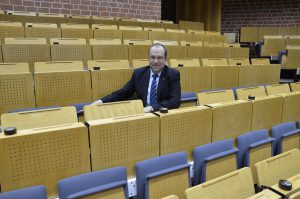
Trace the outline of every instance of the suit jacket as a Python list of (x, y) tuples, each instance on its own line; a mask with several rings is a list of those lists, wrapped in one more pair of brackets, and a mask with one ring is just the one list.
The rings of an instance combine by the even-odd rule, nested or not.
[[(161, 73), (157, 89), (157, 104), (152, 105), (155, 112), (161, 107), (165, 107), (171, 109), (178, 108), (180, 105), (181, 98), (180, 75), (178, 71), (165, 65)], [(125, 86), (119, 90), (112, 93), (112, 94), (102, 98), (102, 102), (110, 102), (128, 100), (135, 92), (137, 97), (137, 98), (142, 100), (144, 107), (147, 106), (147, 98), (148, 90), (150, 75), (150, 66), (146, 66), (141, 68), (135, 69), (131, 78)]]

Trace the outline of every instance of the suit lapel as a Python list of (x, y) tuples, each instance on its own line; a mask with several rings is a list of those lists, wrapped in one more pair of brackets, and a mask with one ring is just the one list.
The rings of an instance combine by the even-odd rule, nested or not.
[(165, 66), (161, 73), (159, 80), (158, 86), (157, 89), (157, 100), (161, 99), (160, 98), (161, 92), (163, 87), (164, 87), (166, 80), (167, 74), (167, 70), (166, 66)]
[(146, 81), (142, 84), (143, 86), (142, 88), (143, 98), (142, 100), (146, 106), (147, 103), (147, 99), (148, 89), (150, 77), (150, 67), (148, 66), (145, 73), (143, 73), (143, 77), (141, 79)]

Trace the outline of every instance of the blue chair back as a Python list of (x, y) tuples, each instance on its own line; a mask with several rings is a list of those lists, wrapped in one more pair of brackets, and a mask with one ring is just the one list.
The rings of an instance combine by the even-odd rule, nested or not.
[(31, 187), (30, 187), (11, 191), (2, 193), (0, 193), (0, 199), (47, 199), (47, 196), (46, 187), (42, 185), (37, 186)]
[(275, 139), (273, 138), (269, 138), (268, 131), (267, 129), (262, 129), (264, 130), (259, 130), (250, 132), (239, 136), (237, 138), (237, 146), (239, 150), (238, 154), (238, 158), (239, 168), (245, 167), (249, 166), (250, 160), (250, 149), (266, 143), (272, 142)]
[[(137, 187), (137, 198), (140, 199), (148, 199), (149, 197), (149, 193), (148, 180), (153, 177), (155, 177), (177, 171), (183, 169), (188, 169), (188, 173), (190, 165), (187, 161), (187, 153), (185, 152), (176, 152), (178, 153), (174, 153), (161, 156), (146, 160), (136, 163), (136, 167)], [(190, 179), (188, 176), (189, 186), (191, 185)]]
[[(233, 140), (231, 139), (228, 139), (224, 140), (218, 141), (211, 143), (210, 143), (197, 147), (195, 147), (193, 151), (194, 161), (194, 185), (196, 185), (206, 181), (206, 162), (209, 161), (230, 155), (238, 152), (238, 149), (235, 149), (233, 145)], [(237, 167), (237, 162), (236, 165)]]
[(122, 166), (121, 167), (117, 167), (88, 173), (64, 179), (58, 182), (58, 187), (59, 199), (66, 199), (79, 198), (81, 197), (99, 193), (101, 192), (120, 187), (124, 187), (124, 198), (128, 199), (127, 177), (126, 168)]
[(272, 127), (271, 132), (271, 137), (275, 139), (273, 143), (273, 155), (276, 155), (282, 152), (282, 139), (284, 135), (295, 130), (296, 130), (296, 124), (293, 122), (287, 122), (289, 123), (285, 123), (277, 125)]

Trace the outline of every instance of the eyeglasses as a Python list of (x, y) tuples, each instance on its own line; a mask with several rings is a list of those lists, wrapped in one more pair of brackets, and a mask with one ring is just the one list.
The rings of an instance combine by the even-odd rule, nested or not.
[(161, 61), (165, 59), (165, 57), (160, 57), (150, 56), (150, 58), (149, 56), (150, 60), (155, 61), (153, 60), (157, 59), (157, 61)]

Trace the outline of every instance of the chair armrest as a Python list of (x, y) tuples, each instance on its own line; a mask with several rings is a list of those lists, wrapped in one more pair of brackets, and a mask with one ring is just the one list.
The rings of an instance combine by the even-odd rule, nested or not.
[(250, 148), (254, 148), (264, 144), (272, 142), (272, 141), (276, 139), (274, 138), (268, 138), (268, 139), (253, 143), (254, 144), (250, 144), (249, 148), (252, 149)]
[(287, 137), (295, 134), (300, 133), (300, 129), (295, 129), (297, 130), (294, 130), (284, 134), (283, 137)]
[(205, 161), (209, 161), (217, 159), (225, 156), (230, 155), (234, 153), (238, 152), (238, 149), (232, 149), (230, 150), (229, 150), (213, 155), (206, 158), (205, 157)]
[(93, 194), (106, 190), (118, 187), (123, 186), (127, 184), (127, 181), (123, 180), (124, 181), (120, 181), (103, 185), (101, 186), (94, 187), (86, 190), (75, 193), (68, 196), (67, 195), (67, 199), (73, 199), (88, 195)]

